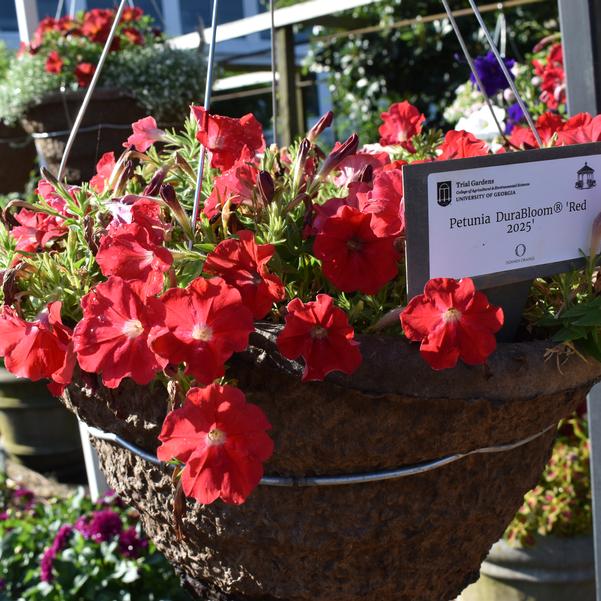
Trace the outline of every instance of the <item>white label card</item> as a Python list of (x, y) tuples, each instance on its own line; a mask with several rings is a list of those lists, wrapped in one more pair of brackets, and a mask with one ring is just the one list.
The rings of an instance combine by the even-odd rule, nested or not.
[(438, 277), (474, 277), (477, 285), (484, 289), (511, 284), (574, 269), (583, 265), (581, 251), (588, 253), (590, 249), (592, 223), (601, 211), (601, 143), (519, 152), (449, 161), (441, 161), (405, 166), (403, 170), (407, 239), (407, 282), (410, 295), (419, 294), (428, 279)]
[(601, 156), (587, 156), (439, 173), (428, 175), (428, 202), (430, 277), (460, 277), (485, 275), (523, 267), (548, 264), (579, 258), (581, 249), (589, 252), (592, 222), (601, 211)]

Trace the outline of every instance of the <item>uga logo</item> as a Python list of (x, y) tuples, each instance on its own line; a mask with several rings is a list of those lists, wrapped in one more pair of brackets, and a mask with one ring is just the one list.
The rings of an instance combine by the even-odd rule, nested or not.
[(452, 181), (445, 181), (443, 182), (437, 182), (437, 201), (440, 206), (445, 207), (452, 203)]

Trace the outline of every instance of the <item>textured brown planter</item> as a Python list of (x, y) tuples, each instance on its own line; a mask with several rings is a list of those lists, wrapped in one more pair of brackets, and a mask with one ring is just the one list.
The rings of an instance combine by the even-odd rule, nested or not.
[[(298, 488), (259, 486), (243, 507), (232, 507), (219, 502), (205, 508), (188, 500), (183, 542), (176, 539), (172, 523), (172, 486), (169, 469), (155, 466), (112, 444), (97, 441), (103, 468), (111, 486), (141, 512), (145, 529), (173, 564), (185, 572), (188, 582), (205, 599), (234, 600), (240, 599), (310, 601), (448, 601), (477, 578), (480, 565), (521, 504), (523, 495), (537, 482), (551, 448), (554, 432), (550, 432), (510, 452), (473, 455), (436, 471), (410, 477), (367, 484)], [(266, 475), (337, 475), (395, 468), (494, 445), (513, 443), (541, 432), (575, 409), (584, 399), (593, 382), (601, 376), (601, 365), (571, 357), (559, 370), (555, 360), (544, 361), (546, 343), (501, 344), (486, 368), (463, 367), (435, 374), (421, 360), (415, 346), (387, 337), (362, 337), (363, 365), (353, 377), (336, 376), (323, 383), (302, 384), (296, 374), (299, 365), (285, 360), (274, 351), (272, 337), (266, 330), (254, 336), (252, 351), (237, 357), (232, 372), (249, 399), (263, 407), (272, 423), (276, 452), (266, 467)], [(69, 387), (64, 402), (90, 424), (118, 434), (151, 452), (155, 450), (166, 403), (163, 391), (128, 384), (116, 392), (102, 388), (89, 376)]]
[(23, 192), (29, 179), (31, 171), (33, 170), (36, 153), (33, 140), (21, 126), (9, 126), (0, 121), (0, 194), (7, 194), (11, 192)]
[[(123, 151), (123, 143), (131, 132), (131, 123), (147, 115), (133, 97), (123, 92), (107, 89), (100, 89), (95, 91), (72, 149), (65, 174), (69, 182), (78, 184), (93, 177), (97, 161), (106, 152), (114, 151), (117, 155)], [(41, 103), (28, 109), (22, 121), (26, 131), (33, 134), (48, 133), (51, 137), (37, 139), (37, 145), (52, 173), (57, 174), (71, 127), (76, 117), (84, 97), (84, 92), (54, 93), (45, 97)], [(95, 128), (100, 124), (109, 124), (117, 127)]]

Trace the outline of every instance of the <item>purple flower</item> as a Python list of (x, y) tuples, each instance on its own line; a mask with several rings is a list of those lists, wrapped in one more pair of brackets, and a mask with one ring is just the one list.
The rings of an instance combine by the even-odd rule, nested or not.
[(123, 531), (119, 536), (119, 547), (120, 551), (124, 556), (132, 559), (140, 556), (145, 551), (148, 546), (148, 540), (138, 537), (135, 527), (130, 527)]
[(52, 570), (55, 557), (66, 547), (69, 539), (73, 531), (73, 527), (70, 524), (61, 526), (54, 539), (52, 544), (44, 553), (41, 560), (40, 569), (41, 570), (40, 577), (41, 581), (46, 582), (51, 582), (53, 578)]
[(19, 487), (12, 492), (12, 500), (15, 506), (20, 508), (26, 510), (30, 509), (33, 504), (34, 494), (31, 490), (21, 487)]
[(5, 580), (0, 578), (0, 591), (4, 590), (6, 587), (6, 582)]
[(109, 540), (121, 533), (122, 529), (122, 522), (119, 514), (109, 509), (94, 512), (91, 520), (87, 526), (87, 532), (89, 537), (98, 542)]
[[(509, 84), (500, 66), (492, 52), (488, 52), (485, 56), (479, 56), (474, 59), (476, 69), (484, 87), (485, 92), (489, 97), (509, 87)], [(504, 58), (504, 62), (509, 71), (515, 64), (515, 60)], [(473, 73), (470, 78), (475, 85), (476, 81)]]
[(510, 134), (514, 128), (525, 116), (523, 110), (517, 102), (507, 108), (507, 119), (505, 133)]
[(9, 518), (9, 515), (7, 511), (2, 511), (4, 512), (0, 512), (0, 522), (5, 521)]

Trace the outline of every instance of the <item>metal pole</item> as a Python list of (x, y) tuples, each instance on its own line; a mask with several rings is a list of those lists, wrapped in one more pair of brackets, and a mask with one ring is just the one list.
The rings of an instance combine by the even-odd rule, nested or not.
[(26, 43), (30, 43), (39, 21), (37, 5), (36, 0), (15, 0), (15, 4), (17, 16), (20, 40)]
[[(122, 0), (118, 9), (110, 32), (89, 87), (87, 91), (70, 134), (62, 157), (57, 179), (61, 180), (63, 176), (68, 159), (76, 137), (101, 74), (103, 66), (110, 51), (110, 48), (127, 2), (127, 0)], [(73, 0), (72, 7), (75, 1)]]
[(540, 147), (544, 146), (542, 140), (537, 130), (533, 119), (529, 111), (518, 90), (513, 78), (500, 54), (479, 10), (474, 0), (468, 0), (471, 7), (475, 15), (497, 61), (506, 78), (509, 85), (527, 121), (529, 126), (533, 133), (536, 140)]
[(276, 71), (277, 73), (276, 54), (275, 18), (274, 0), (270, 0), (271, 27), (270, 30), (271, 54), (272, 89), (272, 109), (273, 119), (272, 123), (273, 133), (273, 141), (277, 146), (278, 140), (278, 134), (277, 130), (278, 114), (277, 92)]
[[(213, 0), (212, 26), (207, 71), (204, 105), (204, 109), (208, 112), (210, 110), (214, 72), (217, 21), (218, 5), (218, 0)], [(197, 173), (196, 186), (192, 217), (192, 230), (195, 232), (199, 211), (206, 156), (206, 148), (201, 146), (199, 165)], [(194, 244), (192, 239), (189, 243), (189, 249)]]

